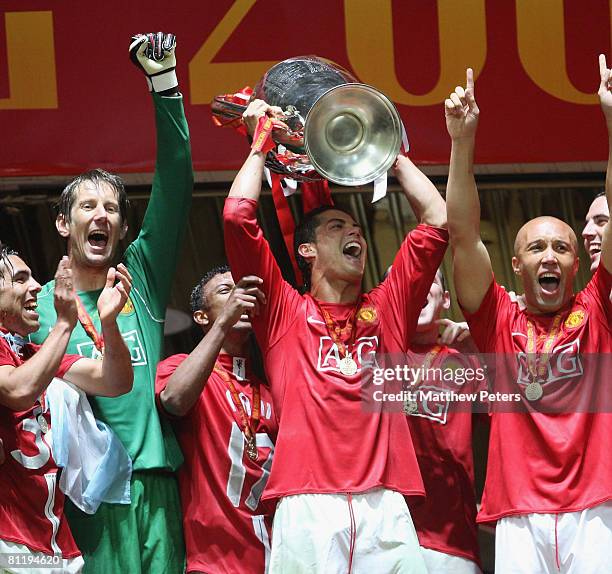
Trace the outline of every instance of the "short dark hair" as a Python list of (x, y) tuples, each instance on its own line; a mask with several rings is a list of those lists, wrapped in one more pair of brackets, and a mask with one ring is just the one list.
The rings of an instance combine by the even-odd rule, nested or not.
[[(0, 241), (0, 264), (3, 264), (12, 274), (13, 266), (8, 256), (19, 256), (18, 252), (14, 250), (10, 247), (4, 243)], [(1, 277), (0, 277), (3, 281), (3, 272)]]
[(200, 280), (193, 289), (190, 296), (190, 307), (192, 313), (208, 308), (208, 303), (204, 295), (204, 289), (207, 283), (212, 280), (215, 276), (229, 272), (231, 271), (227, 264), (223, 264), (215, 267), (208, 271)]
[(311, 265), (306, 259), (299, 254), (299, 247), (301, 244), (314, 242), (316, 238), (316, 231), (321, 223), (320, 215), (330, 210), (342, 211), (349, 215), (351, 214), (335, 206), (325, 205), (316, 208), (306, 213), (296, 227), (294, 235), (294, 253), (297, 265), (302, 274), (304, 281), (304, 287), (307, 292), (311, 288)]
[(119, 205), (119, 210), (122, 224), (126, 221), (129, 202), (122, 179), (118, 176), (101, 169), (93, 169), (78, 176), (68, 183), (61, 194), (57, 205), (58, 215), (62, 215), (67, 222), (69, 222), (71, 210), (76, 198), (76, 193), (80, 185), (87, 182), (92, 182), (95, 186), (105, 182), (115, 191)]
[(448, 291), (447, 283), (445, 275), (443, 270), (441, 266), (440, 266), (436, 272), (436, 277), (439, 273), (441, 286), (443, 291)]

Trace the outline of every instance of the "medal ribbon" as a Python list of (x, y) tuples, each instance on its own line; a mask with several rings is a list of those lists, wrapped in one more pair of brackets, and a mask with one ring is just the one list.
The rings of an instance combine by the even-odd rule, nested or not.
[(542, 351), (541, 361), (537, 354), (537, 340), (535, 326), (531, 321), (527, 320), (527, 363), (532, 382), (536, 382), (544, 376), (549, 355), (554, 345), (555, 340), (557, 336), (561, 322), (562, 314), (558, 313), (554, 318), (549, 332), (546, 337)]
[(250, 420), (246, 413), (244, 406), (239, 397), (239, 394), (228, 372), (223, 368), (219, 362), (215, 362), (214, 371), (218, 373), (224, 380), (230, 392), (234, 405), (239, 411), (243, 427), (243, 433), (249, 443), (255, 442), (255, 431), (260, 419), (260, 389), (258, 381), (253, 383), (252, 406), (252, 411)]
[(356, 317), (361, 305), (360, 301), (356, 304), (352, 313), (348, 320), (344, 329), (341, 329), (338, 324), (328, 311), (321, 306), (313, 297), (313, 300), (317, 306), (323, 317), (325, 322), (326, 328), (330, 337), (337, 346), (339, 351), (343, 356), (345, 358), (350, 356), (347, 346), (341, 341), (341, 336), (348, 331), (350, 333), (347, 345), (352, 346), (354, 342), (356, 334)]
[(75, 295), (79, 321), (86, 333), (93, 342), (97, 350), (102, 354), (104, 353), (104, 342), (103, 338), (96, 329), (90, 316), (84, 307), (79, 296)]

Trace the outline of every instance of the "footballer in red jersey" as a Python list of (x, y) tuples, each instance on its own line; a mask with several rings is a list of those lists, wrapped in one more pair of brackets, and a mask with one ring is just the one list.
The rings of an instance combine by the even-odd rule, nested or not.
[[(472, 447), (472, 402), (479, 401), (479, 391), (487, 388), (484, 373), (471, 357), (461, 355), (457, 350), (440, 343), (438, 323), (442, 312), (450, 307), (450, 294), (445, 288), (443, 274), (439, 270), (429, 292), (427, 303), (421, 312), (416, 331), (412, 338), (408, 354), (408, 364), (424, 367), (424, 372), (444, 370), (444, 377), (424, 377), (410, 387), (414, 400), (406, 400), (404, 405), (418, 462), (426, 491), (426, 499), (410, 508), (428, 572), (432, 574), (452, 572), (459, 574), (477, 574), (481, 573), (476, 520), (476, 504)], [(449, 390), (466, 397), (466, 402), (460, 404), (451, 398), (445, 398)], [(446, 376), (446, 372), (457, 373), (451, 378)]]
[[(434, 186), (405, 156), (397, 159), (397, 176), (420, 223), (404, 240), (387, 280), (367, 294), (361, 288), (368, 248), (360, 227), (348, 212), (324, 206), (306, 215), (295, 232), (296, 258), (308, 284), (305, 296), (286, 283), (256, 220), (265, 155), (253, 149), (233, 183), (224, 211), (226, 249), (234, 277), (256, 275), (262, 278), (267, 301), (252, 325), (262, 352), (279, 422), (279, 432), (270, 479), (262, 499), (277, 502), (272, 541), (271, 572), (329, 572), (347, 569), (379, 571), (425, 572), (411, 518), (402, 495), (422, 496), (423, 489), (405, 415), (378, 408), (366, 408), (362, 399), (362, 377), (374, 366), (376, 353), (405, 351), (447, 244), (444, 202)], [(251, 103), (243, 118), (252, 134), (261, 117), (279, 112), (258, 99)], [(324, 519), (331, 505), (339, 511)]]
[(590, 270), (593, 274), (599, 266), (601, 254), (603, 236), (604, 230), (610, 218), (610, 214), (605, 193), (599, 193), (592, 202), (585, 218), (585, 225), (582, 232), (585, 250), (589, 256), (591, 264)]
[(161, 412), (172, 419), (186, 461), (178, 472), (187, 555), (187, 572), (263, 574), (268, 566), (273, 507), (260, 501), (271, 469), (277, 432), (277, 424), (269, 390), (251, 371), (248, 364), (248, 338), (251, 332), (250, 316), (258, 312), (266, 300), (260, 288), (262, 281), (256, 277), (245, 277), (235, 284), (228, 266), (213, 269), (205, 275), (192, 292), (191, 303), (194, 320), (206, 334), (190, 355), (174, 355), (159, 363), (156, 381), (156, 396)]
[[(479, 232), (479, 201), (472, 168), (474, 142), (479, 112), (474, 96), (473, 71), (468, 70), (467, 89), (457, 88), (446, 102), (447, 127), (452, 140), (452, 147), (447, 197), (455, 280), (459, 300), (464, 310), (475, 342), (482, 352), (497, 354), (498, 362), (503, 361), (504, 369), (498, 369), (495, 384), (511, 388), (523, 407), (521, 412), (493, 412), (487, 474), (479, 521), (496, 522), (496, 573), (525, 571), (593, 573), (609, 571), (612, 539), (612, 463), (605, 446), (612, 431), (612, 414), (565, 407), (552, 414), (549, 408), (605, 396), (610, 391), (598, 383), (606, 381), (605, 365), (611, 355), (610, 304), (612, 249), (609, 221), (601, 227), (600, 265), (586, 288), (575, 296), (572, 285), (579, 264), (576, 234), (567, 224), (553, 217), (539, 217), (526, 223), (517, 234), (512, 265), (524, 288), (523, 308), (494, 281), (490, 259)], [(612, 126), (612, 95), (605, 57), (600, 56), (600, 101), (608, 126)], [(611, 161), (605, 186), (609, 205), (612, 193)]]
[(106, 285), (100, 296), (98, 304), (106, 351), (102, 362), (64, 354), (71, 333), (77, 322), (77, 309), (68, 258), (63, 258), (58, 267), (56, 276), (55, 303), (58, 319), (44, 344), (39, 346), (27, 343), (25, 337), (38, 329), (37, 296), (42, 287), (32, 276), (29, 268), (17, 254), (0, 245), (0, 436), (6, 454), (0, 477), (0, 551), (4, 555), (35, 553), (40, 558), (55, 556), (62, 560), (62, 571), (79, 572), (83, 563), (63, 513), (64, 496), (57, 486), (58, 468), (52, 456), (50, 434), (53, 425), (45, 391), (54, 376), (62, 377), (88, 393), (115, 397), (131, 390), (133, 376), (129, 353), (117, 329), (115, 319), (127, 300), (131, 284), (129, 275), (123, 267), (109, 270)]
[[(591, 264), (590, 270), (593, 274), (599, 266), (604, 229), (610, 218), (610, 213), (605, 193), (601, 191), (594, 199), (589, 207), (585, 220), (585, 225), (582, 232), (585, 250), (589, 256)], [(609, 298), (612, 302), (612, 291)]]

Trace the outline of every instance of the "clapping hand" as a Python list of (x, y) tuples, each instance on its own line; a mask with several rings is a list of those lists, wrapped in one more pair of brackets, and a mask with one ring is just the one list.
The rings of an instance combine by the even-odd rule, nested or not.
[(106, 283), (104, 288), (98, 299), (97, 306), (101, 324), (104, 325), (115, 321), (117, 316), (126, 304), (131, 289), (132, 279), (125, 265), (119, 264), (116, 269), (112, 267), (108, 270), (107, 275)]

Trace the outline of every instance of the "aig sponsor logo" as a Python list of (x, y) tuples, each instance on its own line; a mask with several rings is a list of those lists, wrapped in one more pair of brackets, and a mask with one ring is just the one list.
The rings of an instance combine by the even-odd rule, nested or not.
[[(378, 336), (372, 336), (370, 337), (361, 337), (348, 349), (358, 368), (357, 373), (361, 372), (362, 367), (377, 368), (376, 353), (378, 345)], [(341, 372), (339, 366), (342, 358), (337, 345), (332, 340), (329, 336), (321, 336), (318, 352), (317, 367), (318, 371), (328, 371)]]
[(447, 390), (439, 387), (427, 385), (423, 385), (414, 393), (416, 397), (417, 410), (409, 415), (411, 416), (420, 417), (442, 424), (446, 424), (450, 401)]
[[(130, 352), (132, 364), (134, 366), (146, 365), (147, 361), (145, 351), (138, 334), (137, 330), (133, 330), (121, 334)], [(96, 359), (100, 359), (101, 355), (94, 345), (92, 341), (87, 341), (77, 345), (77, 351), (80, 356)]]
[[(546, 370), (543, 379), (543, 383), (550, 383), (583, 375), (583, 367), (580, 355), (580, 340), (576, 339), (568, 343), (554, 348), (553, 352), (546, 363)], [(518, 382), (526, 384), (531, 382), (530, 374), (528, 366), (528, 358), (527, 353), (517, 353), (518, 369)]]

